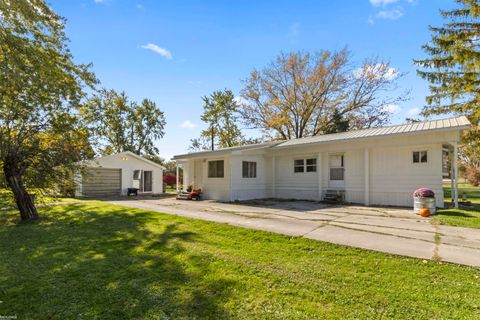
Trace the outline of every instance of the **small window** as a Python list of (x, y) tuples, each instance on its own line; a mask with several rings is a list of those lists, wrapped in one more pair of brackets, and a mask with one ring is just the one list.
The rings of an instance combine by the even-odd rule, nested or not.
[(306, 172), (316, 172), (317, 160), (318, 159), (306, 159)]
[(298, 159), (294, 160), (294, 171), (295, 173), (312, 172), (316, 172), (317, 168), (317, 159), (313, 158), (309, 159)]
[(242, 177), (245, 178), (256, 178), (256, 162), (252, 162), (244, 161), (242, 163)]
[(141, 172), (143, 171), (139, 170), (134, 170), (133, 173), (133, 180), (140, 180), (141, 178)]
[(222, 160), (219, 160), (215, 161), (208, 161), (208, 177), (211, 178), (223, 178), (224, 176), (224, 161)]
[(427, 151), (414, 151), (413, 154), (413, 163), (427, 163), (428, 161), (428, 155)]
[(300, 173), (305, 171), (304, 168), (304, 159), (296, 159), (298, 160), (294, 160), (294, 172), (296, 173)]

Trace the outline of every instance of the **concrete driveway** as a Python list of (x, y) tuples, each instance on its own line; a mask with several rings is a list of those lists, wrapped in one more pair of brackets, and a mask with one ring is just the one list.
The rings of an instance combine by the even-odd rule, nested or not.
[(420, 258), (445, 261), (474, 266), (480, 266), (480, 229), (475, 229), (435, 225), (431, 219), (418, 217), (409, 209), (350, 206), (337, 206), (305, 201), (271, 201), (267, 200), (244, 202), (238, 204), (209, 201), (183, 201), (172, 198), (146, 199), (132, 199), (110, 200), (108, 202), (129, 207), (133, 207), (193, 218), (230, 224), (231, 225), (295, 236), (395, 254)]

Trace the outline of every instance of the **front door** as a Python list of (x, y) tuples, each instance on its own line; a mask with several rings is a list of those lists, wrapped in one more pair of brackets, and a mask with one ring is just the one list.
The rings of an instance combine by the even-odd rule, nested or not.
[(344, 172), (344, 154), (330, 154), (329, 157), (329, 188), (342, 189), (345, 187)]

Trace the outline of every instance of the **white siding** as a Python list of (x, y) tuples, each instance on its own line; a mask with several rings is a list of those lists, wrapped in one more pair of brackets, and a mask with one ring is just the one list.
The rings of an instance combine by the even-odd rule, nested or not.
[(203, 166), (203, 161), (199, 160), (194, 160), (194, 167), (193, 180), (193, 184), (195, 188), (201, 188), (201, 187), (203, 184), (203, 171), (204, 173)]
[[(126, 196), (127, 188), (133, 187), (133, 170), (139, 170), (152, 171), (152, 193), (156, 194), (163, 193), (163, 169), (131, 156), (123, 154), (117, 154), (100, 158), (99, 158), (89, 164), (92, 167), (97, 167), (121, 169), (122, 174), (121, 177), (121, 194)], [(122, 160), (123, 158), (127, 160)]]
[[(317, 172), (299, 173), (294, 173), (293, 168), (293, 161), (297, 158), (317, 158), (319, 153), (306, 153), (301, 156), (286, 155), (276, 157), (276, 197), (281, 198), (290, 198), (314, 200), (321, 200), (326, 191), (329, 187), (328, 183), (329, 175), (329, 168), (328, 159), (329, 155), (333, 153), (344, 152), (345, 170), (345, 181), (346, 201), (356, 203), (364, 203), (364, 173), (363, 150), (352, 150), (348, 151), (340, 149), (334, 150), (324, 150), (317, 148), (319, 152), (324, 151), (321, 155), (321, 161), (317, 161)], [(319, 175), (321, 179), (320, 184), (318, 183)], [(321, 170), (320, 175), (318, 170)]]
[[(275, 162), (276, 162), (275, 175), (275, 192), (277, 198), (290, 199), (297, 199), (318, 200), (318, 172), (312, 172), (294, 173), (294, 160), (297, 159), (317, 158), (318, 153), (300, 153), (295, 155), (285, 155), (277, 156)], [(319, 170), (318, 165), (316, 170)]]
[(345, 161), (345, 196), (347, 202), (356, 203), (364, 203), (365, 193), (365, 185), (364, 181), (365, 177), (364, 162), (364, 150), (351, 150), (345, 152), (344, 163)]
[[(231, 195), (231, 200), (238, 200), (259, 199), (267, 197), (266, 182), (266, 176), (267, 172), (270, 167), (266, 165), (266, 160), (263, 155), (241, 155), (237, 156), (232, 156), (230, 160), (232, 176)], [(242, 178), (242, 161), (256, 162), (257, 172), (256, 178)]]
[[(265, 150), (245, 150), (232, 152), (228, 155), (206, 157), (185, 161), (191, 162), (196, 186), (203, 189), (205, 198), (227, 201), (272, 197), (288, 199), (298, 199), (321, 200), (329, 186), (329, 154), (344, 153), (345, 175), (345, 196), (348, 203), (365, 203), (365, 182), (366, 176), (365, 149), (369, 150), (369, 191), (370, 205), (413, 206), (412, 192), (419, 187), (429, 187), (437, 194), (437, 206), (443, 206), (442, 175), (442, 143), (456, 141), (460, 138), (457, 131), (450, 132), (420, 133), (413, 136), (391, 136), (377, 137), (360, 141), (338, 141), (333, 143), (277, 149), (275, 147)], [(294, 173), (294, 159), (318, 158), (321, 153), (321, 161), (317, 161), (317, 172)], [(207, 160), (225, 160), (225, 178), (207, 178)], [(242, 178), (242, 161), (257, 161), (257, 178)], [(413, 150), (422, 151), (426, 149), (428, 153), (428, 164), (412, 164), (412, 154)]]
[(275, 166), (276, 159), (273, 158), (275, 157), (267, 156), (269, 157), (265, 157), (265, 186), (266, 188), (265, 193), (265, 197), (268, 198), (274, 198), (275, 196), (274, 180), (273, 173)]
[[(230, 201), (230, 161), (228, 157), (221, 157), (219, 158), (199, 159), (191, 160), (194, 168), (194, 173), (190, 177), (189, 183), (194, 184), (195, 188), (202, 188), (202, 197), (206, 199), (212, 199), (222, 201)], [(208, 161), (215, 161), (218, 160), (224, 160), (224, 178), (208, 178)]]
[[(437, 206), (443, 206), (442, 173), (442, 144), (435, 145), (422, 145), (406, 147), (374, 148), (370, 152), (370, 177), (371, 185), (370, 190), (371, 204), (386, 205), (413, 206), (413, 200), (412, 195), (413, 191), (421, 187), (431, 188), (435, 192), (437, 200)], [(412, 163), (412, 151), (423, 151), (428, 150), (428, 163)]]

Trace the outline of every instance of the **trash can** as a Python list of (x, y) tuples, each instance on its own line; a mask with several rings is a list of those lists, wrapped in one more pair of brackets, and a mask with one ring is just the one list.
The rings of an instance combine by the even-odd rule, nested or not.
[(133, 195), (138, 196), (138, 190), (140, 189), (136, 188), (128, 188), (127, 191), (127, 196)]

